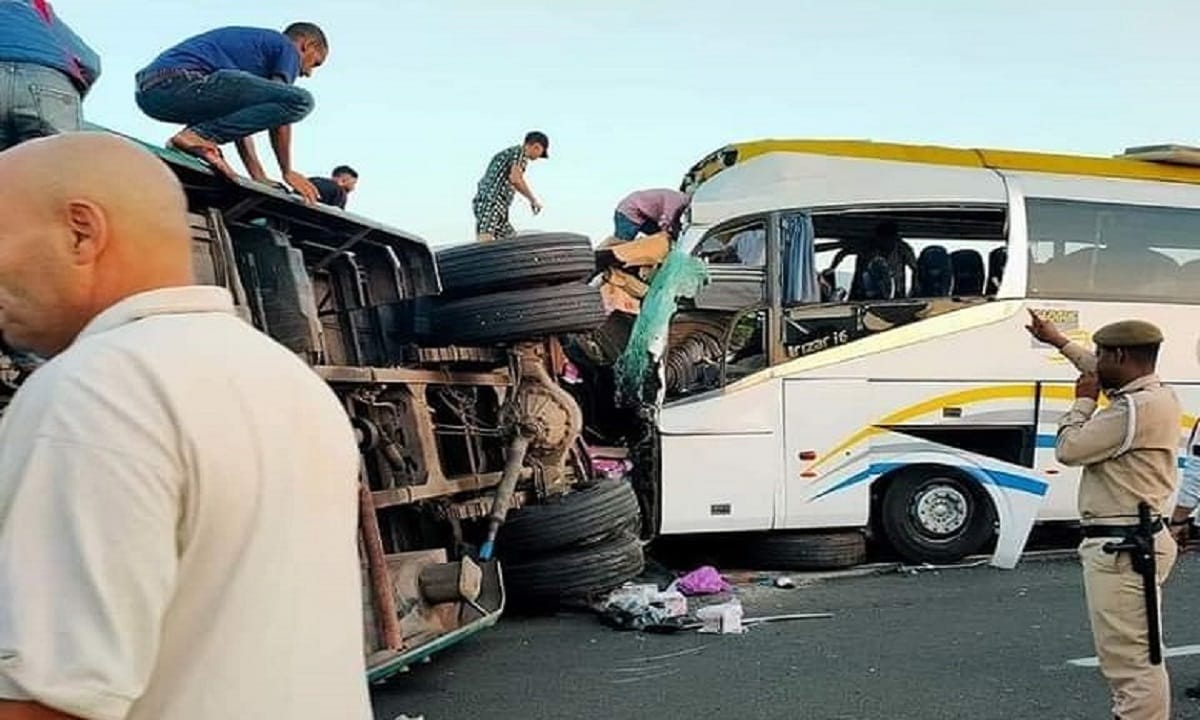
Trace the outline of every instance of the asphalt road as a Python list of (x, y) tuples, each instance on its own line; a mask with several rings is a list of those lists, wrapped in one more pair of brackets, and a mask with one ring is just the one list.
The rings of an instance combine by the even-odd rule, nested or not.
[[(1012, 572), (983, 567), (823, 580), (789, 590), (749, 585), (737, 589), (748, 617), (789, 612), (834, 612), (833, 618), (758, 625), (741, 636), (697, 634), (649, 635), (611, 630), (586, 613), (531, 619), (507, 618), (496, 628), (450, 650), (373, 692), (377, 720), (392, 720), (402, 713), (427, 720), (485, 717), (531, 720), (570, 718), (581, 720), (729, 718), (914, 719), (1109, 718), (1106, 688), (1097, 668), (1071, 665), (1068, 660), (1092, 656), (1078, 565), (1064, 559), (1028, 561)], [(1182, 555), (1168, 586), (1165, 602), (1166, 640), (1169, 646), (1200, 645), (1200, 594), (1193, 592), (1200, 580), (1200, 556)], [(1168, 658), (1174, 697), (1173, 718), (1200, 718), (1200, 702), (1184, 697), (1184, 688), (1200, 680), (1200, 654)]]

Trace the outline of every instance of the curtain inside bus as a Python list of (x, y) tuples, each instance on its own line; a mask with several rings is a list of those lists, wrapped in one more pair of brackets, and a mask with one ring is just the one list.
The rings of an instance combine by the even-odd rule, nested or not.
[(780, 232), (781, 247), (784, 260), (784, 305), (790, 305), (820, 302), (820, 293), (818, 275), (815, 263), (815, 252), (814, 243), (815, 233), (811, 217), (806, 214), (791, 214), (781, 217)]

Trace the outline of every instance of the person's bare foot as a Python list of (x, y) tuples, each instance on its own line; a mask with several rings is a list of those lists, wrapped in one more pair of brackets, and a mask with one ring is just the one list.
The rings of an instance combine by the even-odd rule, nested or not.
[(237, 174), (224, 159), (219, 147), (210, 141), (186, 129), (173, 136), (167, 143), (170, 147), (198, 158), (210, 165), (214, 169), (232, 180), (237, 180)]

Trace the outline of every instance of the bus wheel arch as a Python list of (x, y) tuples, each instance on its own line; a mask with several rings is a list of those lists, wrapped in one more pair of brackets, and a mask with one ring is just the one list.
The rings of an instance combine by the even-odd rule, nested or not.
[(939, 564), (953, 563), (982, 550), (996, 534), (997, 510), (987, 489), (963, 469), (944, 464), (924, 463), (903, 466), (885, 473), (872, 486), (872, 526), (892, 549), (908, 562)]

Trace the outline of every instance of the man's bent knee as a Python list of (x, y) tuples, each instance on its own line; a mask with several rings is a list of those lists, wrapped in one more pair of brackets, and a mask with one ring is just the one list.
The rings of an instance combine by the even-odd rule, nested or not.
[(284, 124), (289, 124), (298, 122), (308, 116), (315, 107), (315, 100), (311, 92), (303, 88), (289, 86), (287, 97), (283, 104), (285, 110), (286, 120)]

